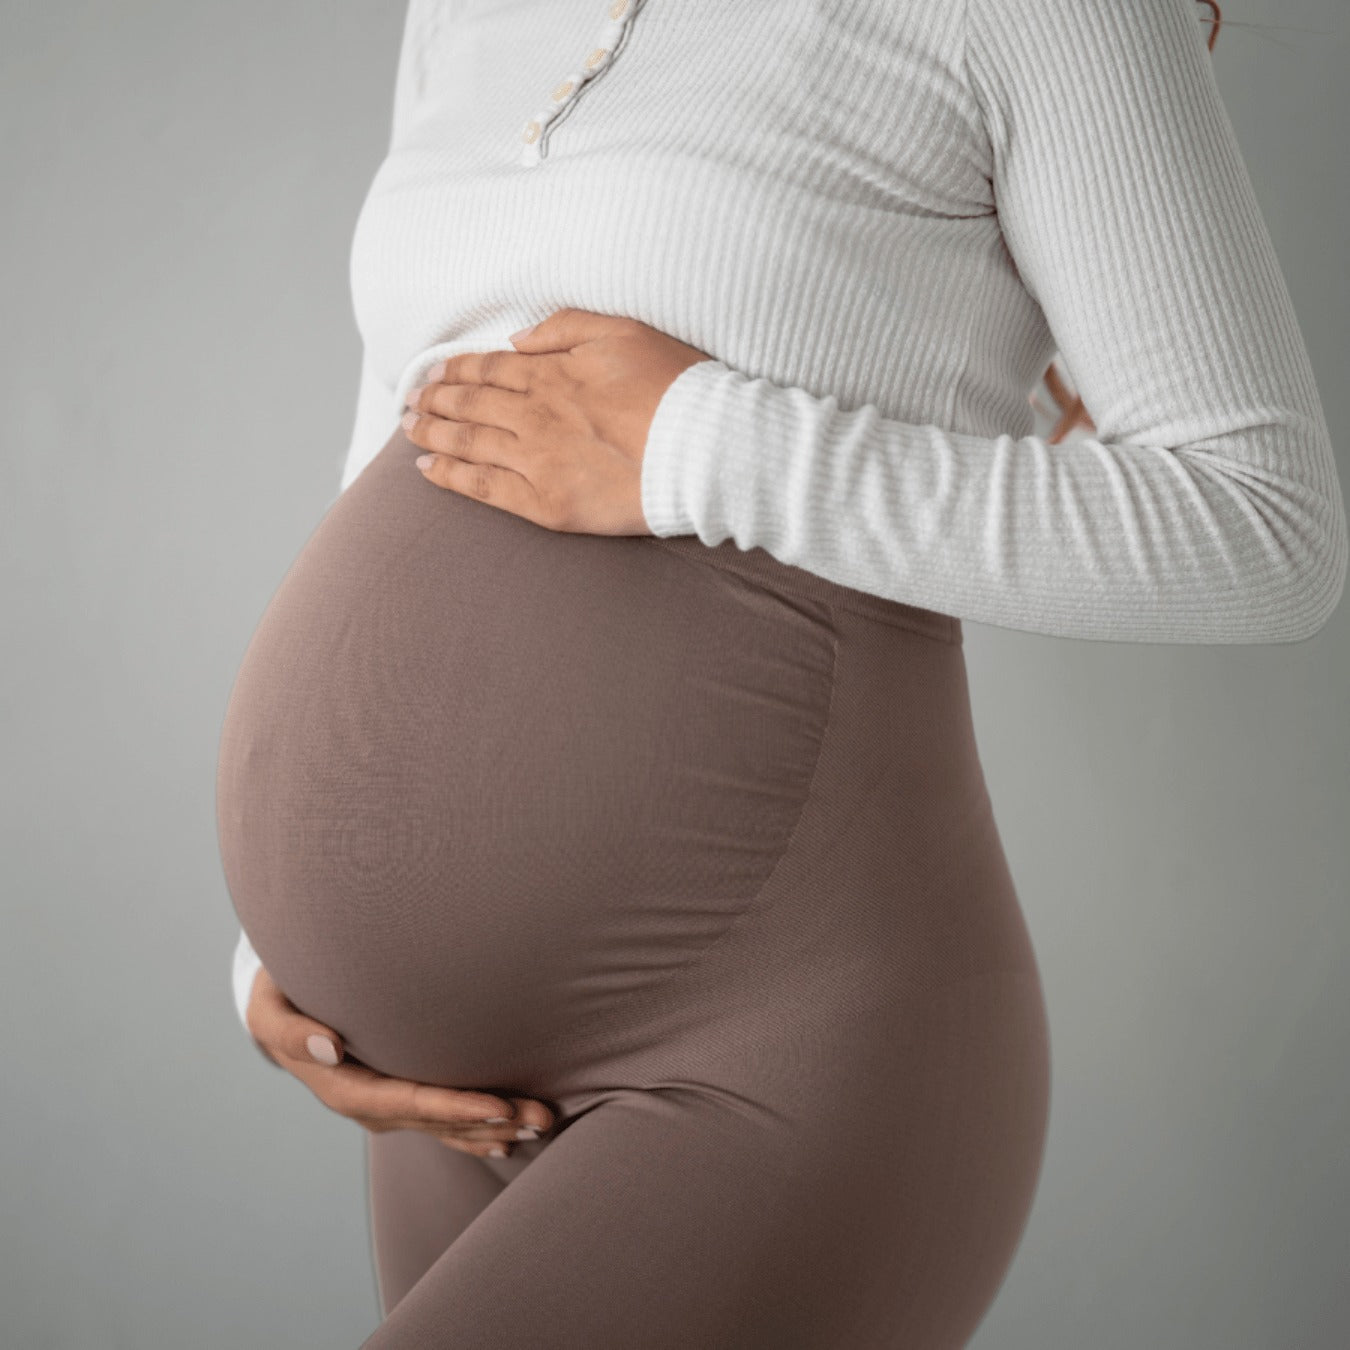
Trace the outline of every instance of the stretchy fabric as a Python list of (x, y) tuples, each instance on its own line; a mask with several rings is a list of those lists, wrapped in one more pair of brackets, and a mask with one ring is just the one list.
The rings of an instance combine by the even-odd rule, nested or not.
[(399, 430), (325, 515), (277, 589), (243, 657), (222, 727), (216, 802), (224, 871), (237, 913), (264, 965), (299, 1008), (337, 1029), (353, 1057), (388, 1075), (546, 1100), (557, 1127), (507, 1160), (473, 1159), (412, 1131), (370, 1137), (371, 1222), (384, 1318), (365, 1350), (494, 1345), (510, 1349), (927, 1350), (964, 1345), (996, 1295), (1023, 1231), (1040, 1173), (1049, 1099), (1048, 1026), (1034, 954), (992, 814), (972, 727), (959, 619), (850, 590), (730, 542), (558, 533), (426, 481), (413, 465), (417, 450)]
[[(981, 1315), (1011, 1255), (1034, 1186), (1048, 1079), (1040, 991), (969, 734), (959, 623), (975, 621), (1053, 635), (1125, 641), (1288, 642), (1316, 633), (1341, 599), (1347, 528), (1330, 438), (1298, 324), (1189, 0), (613, 0), (411, 0), (399, 62), (391, 140), (355, 225), (350, 282), (363, 348), (356, 416), (337, 500), (275, 599), (245, 659), (222, 741), (220, 820), (227, 873), (243, 925), (233, 973), (240, 1018), (261, 957), (293, 1001), (339, 1028), (355, 1055), (390, 1073), (554, 1098), (564, 1116), (556, 1136), (503, 1163), (478, 1163), (409, 1133), (371, 1140), (372, 1209), (388, 1319), (370, 1345), (958, 1346)], [(708, 353), (665, 391), (643, 450), (642, 507), (653, 535), (627, 539), (558, 536), (424, 483), (393, 429), (405, 395), (441, 356), (509, 347), (508, 334), (566, 305), (634, 317)], [(1035, 435), (1027, 393), (1057, 352), (1095, 423), (1095, 434), (1060, 446)]]
[[(1194, 0), (614, 0), (410, 0), (396, 76), (390, 144), (357, 218), (351, 250), (351, 292), (363, 346), (355, 424), (340, 472), (344, 489), (382, 446), (408, 392), (442, 356), (510, 347), (509, 334), (566, 305), (637, 318), (710, 354), (675, 379), (658, 406), (643, 453), (642, 510), (654, 534), (755, 548), (839, 584), (984, 624), (1094, 640), (1222, 643), (1301, 640), (1320, 630), (1341, 599), (1350, 547), (1332, 443), (1297, 319), (1217, 82)], [(1027, 395), (1055, 355), (1094, 418), (1096, 433), (1057, 445), (1036, 434)], [(241, 935), (232, 980), (241, 1020), (258, 961)]]

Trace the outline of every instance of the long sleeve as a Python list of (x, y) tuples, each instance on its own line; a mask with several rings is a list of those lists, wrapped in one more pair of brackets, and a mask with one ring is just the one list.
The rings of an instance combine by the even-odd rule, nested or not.
[(1051, 635), (1127, 641), (1224, 643), (1302, 640), (1319, 630), (1338, 605), (1347, 569), (1347, 525), (1328, 428), (1290, 298), (1189, 0), (967, 0), (964, 70), (987, 131), (998, 225), (1028, 293), (1037, 301), (1096, 428), (1095, 435), (1055, 447), (1036, 435), (985, 435), (888, 419), (872, 404), (844, 410), (836, 398), (754, 377), (714, 358), (685, 369), (659, 403), (644, 452), (643, 513), (656, 535), (695, 534), (711, 545), (729, 538), (851, 587), (974, 621)]

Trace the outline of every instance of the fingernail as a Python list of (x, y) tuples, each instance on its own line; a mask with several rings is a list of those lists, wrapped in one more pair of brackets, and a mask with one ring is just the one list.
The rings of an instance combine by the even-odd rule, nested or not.
[(426, 371), (424, 375), (424, 383), (430, 383), (439, 382), (442, 378), (445, 372), (447, 362), (443, 360), (438, 362)]
[(493, 1117), (484, 1119), (480, 1123), (492, 1125), (495, 1124), (506, 1123), (508, 1118), (504, 1117)]
[(420, 415), (416, 412), (410, 410), (403, 415), (400, 420), (402, 428), (407, 431), (411, 431), (416, 425)]
[(538, 325), (537, 323), (529, 326), (510, 335), (510, 340), (515, 341), (528, 336)]
[(410, 390), (405, 397), (405, 406), (411, 407), (417, 400), (426, 386), (423, 384), (415, 387)]
[(308, 1037), (306, 1042), (307, 1048), (313, 1059), (317, 1061), (331, 1066), (336, 1065), (339, 1061), (336, 1049), (331, 1040), (319, 1034), (313, 1034)]
[(500, 1147), (495, 1147), (490, 1150), (489, 1156), (496, 1157), (505, 1157), (506, 1153), (505, 1149)]
[(516, 1133), (515, 1138), (518, 1140), (526, 1140), (537, 1139), (540, 1133), (532, 1127), (522, 1127)]

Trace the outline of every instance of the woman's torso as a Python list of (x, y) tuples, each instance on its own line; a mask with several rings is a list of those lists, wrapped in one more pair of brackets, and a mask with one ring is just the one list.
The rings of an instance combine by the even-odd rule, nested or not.
[[(561, 534), (430, 484), (411, 463), (417, 450), (392, 425), (302, 549), (264, 614), (242, 662), (222, 731), (217, 800), (225, 872), (236, 910), (262, 961), (295, 1003), (342, 1032), (352, 1053), (388, 1074), (453, 1082), (540, 1082), (603, 1045), (651, 1035), (635, 1004), (703, 960), (757, 903), (787, 857), (832, 881), (822, 923), (852, 979), (893, 992), (892, 952), (932, 980), (999, 962), (1025, 969), (1029, 955), (974, 747), (956, 620), (829, 584), (757, 552), (754, 572), (704, 564), (743, 556), (733, 543)], [(588, 3), (414, 5), (400, 111), (395, 144), (363, 209), (352, 265), (366, 349), (384, 378), (409, 382), (440, 345), (486, 346), (550, 305), (575, 304), (631, 315), (783, 378), (908, 407), (913, 416), (993, 408), (965, 378), (971, 350), (996, 330), (976, 299), (1020, 318), (1025, 345), (994, 344), (1020, 361), (1037, 345), (1033, 312), (1010, 272), (980, 170), (975, 112), (960, 82), (958, 36), (938, 5), (827, 7), (798, 0), (741, 7), (733, 30), (715, 6), (646, 0), (615, 62), (554, 127), (539, 165), (520, 164), (518, 128), (592, 40)], [(817, 762), (834, 736), (832, 785), (811, 798)], [(847, 856), (828, 863), (826, 851), (848, 830)], [(854, 656), (840, 633), (871, 634)], [(809, 802), (815, 834), (796, 832)]]
[[(1026, 960), (971, 729), (959, 621), (852, 591), (733, 544), (556, 532), (428, 482), (412, 464), (418, 449), (398, 430), (320, 521), (273, 595), (242, 658), (222, 725), (215, 800), (224, 871), (235, 910), (263, 964), (296, 1006), (341, 1031), (350, 1053), (388, 1074), (458, 1083), (550, 1080), (597, 1064), (596, 1047), (652, 1034), (638, 1010), (759, 906), (776, 903), (771, 878), (812, 911), (822, 906), (853, 970), (851, 982), (889, 984), (894, 956), (940, 972), (953, 922), (984, 932), (964, 947), (975, 962), (1012, 915), (1015, 959)], [(846, 855), (824, 866), (828, 894), (818, 900), (781, 867), (815, 867), (822, 847), (799, 832), (808, 806), (818, 835), (823, 812)], [(878, 910), (867, 895), (878, 874), (889, 893)], [(717, 1000), (697, 996), (686, 1001), (711, 1016)], [(972, 885), (972, 868), (991, 868), (992, 883)], [(873, 881), (850, 882), (847, 871), (872, 867)], [(827, 783), (816, 776), (824, 752), (834, 764)]]
[[(1055, 348), (1044, 317), (1012, 262), (994, 210), (989, 135), (963, 70), (963, 8), (938, 1), (757, 0), (731, 8), (711, 0), (646, 0), (629, 13), (613, 57), (569, 98), (541, 137), (542, 158), (530, 168), (522, 162), (524, 128), (571, 72), (584, 70), (612, 7), (603, 0), (412, 0), (399, 68), (392, 143), (360, 210), (350, 256), (354, 307), (368, 357), (398, 402), (435, 360), (458, 351), (504, 348), (509, 333), (565, 305), (636, 317), (753, 375), (837, 397), (844, 408), (874, 402), (885, 416), (988, 434), (1032, 429), (1027, 395)], [(380, 447), (371, 440), (357, 451), (366, 460)]]

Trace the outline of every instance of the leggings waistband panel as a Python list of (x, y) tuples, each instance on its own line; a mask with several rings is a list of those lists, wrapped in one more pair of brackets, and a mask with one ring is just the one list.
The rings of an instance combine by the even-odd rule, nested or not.
[(729, 539), (709, 547), (696, 534), (672, 536), (648, 536), (651, 542), (696, 561), (741, 575), (746, 579), (767, 588), (819, 602), (940, 641), (959, 645), (963, 643), (962, 622), (954, 616), (892, 600), (837, 583), (800, 567), (782, 562), (760, 546), (745, 550)]

